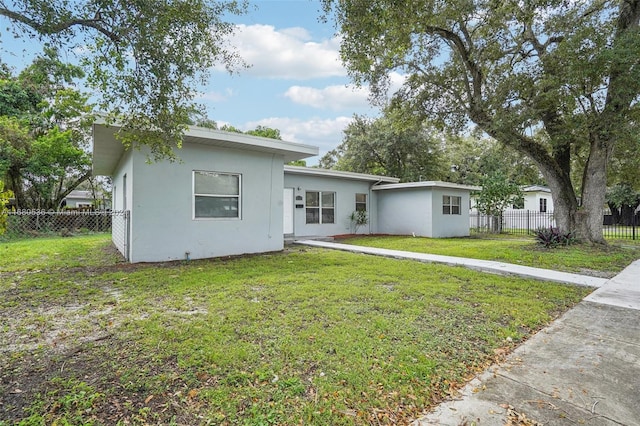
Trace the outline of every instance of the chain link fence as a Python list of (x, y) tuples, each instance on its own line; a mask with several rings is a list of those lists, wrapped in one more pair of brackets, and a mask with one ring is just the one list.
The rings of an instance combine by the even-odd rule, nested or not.
[(7, 228), (5, 233), (0, 236), (0, 241), (6, 241), (42, 237), (61, 236), (65, 237), (77, 235), (96, 233), (112, 233), (113, 243), (128, 260), (129, 211), (84, 211), (80, 210), (58, 211), (30, 210), (7, 211)]

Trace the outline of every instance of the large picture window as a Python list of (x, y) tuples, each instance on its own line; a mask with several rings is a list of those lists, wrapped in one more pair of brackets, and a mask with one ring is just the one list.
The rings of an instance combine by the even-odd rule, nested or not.
[(443, 195), (443, 215), (461, 215), (461, 196), (453, 196)]
[(208, 171), (193, 171), (194, 214), (194, 218), (198, 219), (213, 218), (240, 218), (241, 174), (224, 173)]
[(335, 192), (306, 191), (306, 224), (332, 224), (335, 220)]

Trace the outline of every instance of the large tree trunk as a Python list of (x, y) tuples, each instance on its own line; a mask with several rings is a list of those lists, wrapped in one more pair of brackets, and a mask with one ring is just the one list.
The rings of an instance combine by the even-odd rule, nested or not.
[(571, 183), (567, 181), (567, 177), (552, 168), (548, 168), (540, 167), (552, 194), (554, 210), (554, 218), (557, 226), (561, 232), (565, 233), (574, 232), (576, 228), (576, 213), (578, 209), (578, 203)]
[(603, 210), (606, 198), (607, 166), (610, 150), (605, 142), (597, 136), (592, 135), (591, 147), (589, 156), (584, 171), (582, 186), (582, 204), (576, 215), (576, 232), (578, 238), (593, 243), (606, 244), (602, 231), (603, 227)]

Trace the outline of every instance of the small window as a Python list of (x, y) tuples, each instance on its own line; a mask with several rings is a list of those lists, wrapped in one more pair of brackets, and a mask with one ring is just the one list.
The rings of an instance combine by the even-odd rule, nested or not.
[(224, 173), (205, 171), (194, 171), (193, 189), (194, 195), (194, 218), (198, 219), (207, 218), (240, 218), (240, 195), (241, 175), (237, 174)]
[(355, 197), (355, 210), (358, 211), (362, 211), (366, 212), (367, 210), (367, 194), (356, 194)]
[(443, 215), (461, 215), (461, 210), (460, 208), (461, 204), (461, 196), (451, 196), (443, 195)]
[(545, 198), (540, 198), (539, 203), (540, 210), (539, 211), (543, 213), (547, 212), (547, 199)]
[(335, 192), (306, 191), (306, 224), (325, 224), (334, 223), (335, 219)]

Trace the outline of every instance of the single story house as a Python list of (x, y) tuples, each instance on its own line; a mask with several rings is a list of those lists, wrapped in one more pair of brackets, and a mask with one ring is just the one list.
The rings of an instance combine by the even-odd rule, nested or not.
[(125, 149), (116, 137), (119, 127), (95, 123), (93, 127), (93, 174), (112, 177), (112, 207), (115, 213), (124, 212), (125, 224), (113, 223), (112, 234), (113, 243), (130, 262), (148, 262), (195, 259), (283, 250), (285, 237), (297, 238), (357, 233), (366, 234), (402, 234), (431, 237), (469, 236), (469, 191), (479, 188), (442, 182), (399, 183), (398, 178), (285, 165), (288, 162), (318, 155), (318, 147), (197, 127), (190, 127), (185, 134), (179, 162), (164, 161), (148, 163), (148, 149)]
[[(399, 183), (399, 178), (305, 167), (285, 166), (284, 223), (285, 234), (299, 238), (314, 236), (331, 236), (343, 234), (389, 234), (431, 237), (458, 237), (469, 236), (469, 206), (470, 191), (479, 190), (479, 187), (432, 181)], [(352, 220), (355, 212), (365, 212), (366, 223), (359, 226)]]
[(541, 213), (554, 212), (554, 206), (550, 188), (543, 186), (534, 185), (523, 187), (522, 189), (524, 200), (523, 210), (535, 211)]
[(61, 204), (62, 207), (78, 209), (88, 208), (105, 209), (110, 209), (111, 207), (110, 200), (103, 198), (95, 198), (93, 192), (88, 190), (72, 190), (65, 198)]
[[(381, 184), (398, 183), (399, 179), (391, 177), (314, 168), (291, 166), (285, 165), (284, 170), (284, 232), (286, 236), (302, 237), (307, 236), (330, 236), (344, 234), (367, 234), (376, 233), (378, 220), (377, 199), (373, 189)], [(357, 211), (366, 218), (366, 223), (358, 225), (354, 219)]]
[(469, 209), (471, 191), (478, 191), (481, 187), (462, 185), (453, 183), (433, 181), (380, 185), (373, 189), (377, 194), (378, 223), (377, 233), (390, 234), (411, 235), (435, 238), (461, 237), (470, 235)]
[[(147, 162), (148, 153), (146, 149), (125, 149), (115, 134), (120, 128), (97, 123), (93, 127), (93, 174), (111, 176), (113, 181), (112, 209), (130, 212), (127, 229), (113, 229), (114, 243), (130, 262), (147, 262), (205, 258), (282, 250), (284, 245), (283, 236), (283, 169), (284, 163), (318, 155), (317, 147), (277, 140), (195, 127), (189, 128), (185, 134), (179, 161)], [(125, 239), (115, 234), (125, 232)]]
[(62, 203), (62, 207), (73, 208), (89, 208), (94, 206), (94, 199), (93, 195), (91, 191), (83, 190), (73, 190), (66, 196)]

